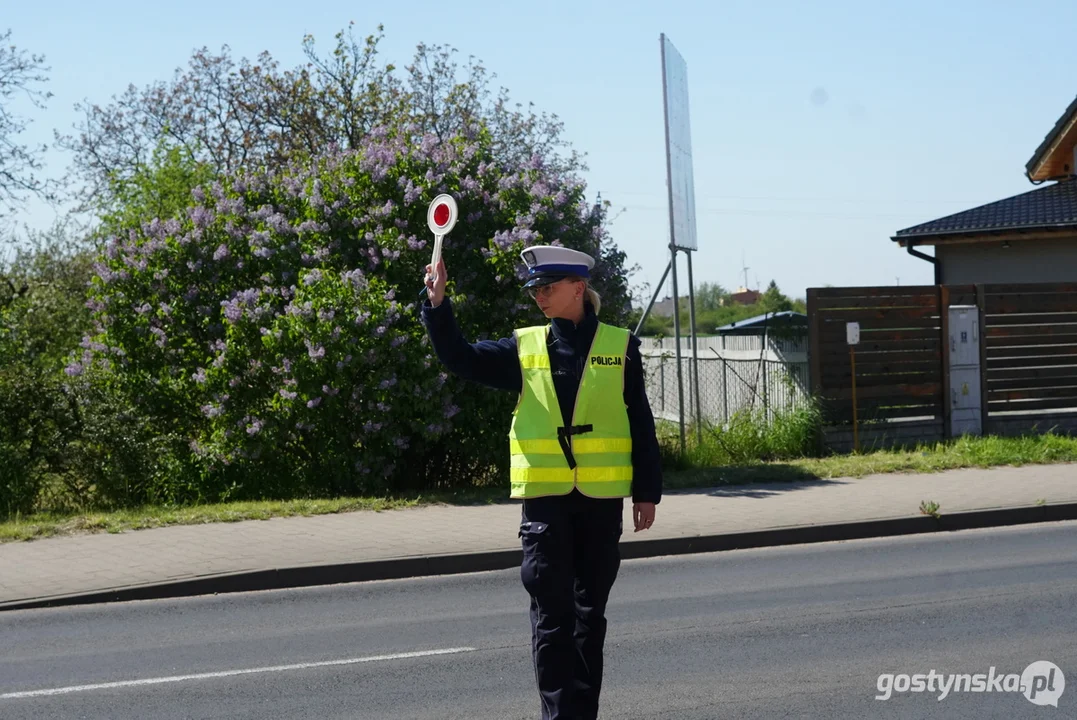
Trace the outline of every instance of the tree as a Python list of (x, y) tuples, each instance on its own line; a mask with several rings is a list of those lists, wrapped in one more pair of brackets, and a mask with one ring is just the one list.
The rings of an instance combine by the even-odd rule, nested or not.
[(768, 312), (772, 313), (789, 311), (793, 309), (793, 302), (781, 292), (777, 285), (775, 280), (771, 280), (766, 290), (763, 294), (758, 304), (764, 312)]
[(59, 145), (73, 152), (72, 175), (82, 181), (84, 209), (115, 208), (118, 200), (113, 191), (144, 168), (162, 142), (179, 149), (217, 173), (282, 165), (293, 159), (310, 158), (333, 149), (357, 149), (375, 128), (392, 125), (404, 129), (416, 144), (428, 136), (442, 142), (480, 124), (489, 132), (492, 154), (502, 163), (522, 165), (538, 155), (548, 168), (564, 175), (584, 169), (581, 157), (561, 139), (562, 125), (556, 117), (513, 105), (504, 87), (494, 96), (486, 68), (472, 57), (462, 69), (455, 59), (456, 49), (420, 44), (401, 78), (394, 63), (380, 64), (377, 52), (383, 29), (357, 42), (349, 28), (336, 34), (333, 50), (325, 58), (316, 52), (314, 38), (308, 34), (302, 42), (307, 64), (283, 70), (267, 51), (259, 55), (256, 62), (234, 60), (227, 45), (217, 54), (203, 48), (193, 53), (185, 70), (177, 69), (171, 81), (154, 83), (140, 90), (131, 86), (109, 105), (81, 104), (76, 107), (85, 114), (74, 135), (57, 135)]
[(45, 73), (51, 69), (43, 66), (44, 57), (27, 53), (10, 44), (11, 30), (9, 29), (0, 36), (0, 217), (19, 208), (31, 193), (48, 198), (51, 185), (34, 174), (42, 169), (42, 156), (47, 146), (33, 147), (19, 143), (18, 136), (28, 127), (29, 121), (16, 113), (12, 105), (20, 96), (40, 110), (51, 96), (51, 92), (41, 90), (38, 86), (49, 80)]
[(697, 312), (702, 311), (715, 311), (722, 306), (722, 301), (727, 298), (729, 294), (727, 290), (717, 283), (703, 282), (695, 291), (696, 308)]

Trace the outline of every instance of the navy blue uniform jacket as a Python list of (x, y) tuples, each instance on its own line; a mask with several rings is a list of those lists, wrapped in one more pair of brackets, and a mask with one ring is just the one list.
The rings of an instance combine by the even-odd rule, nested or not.
[[(422, 316), (436, 354), (446, 368), (459, 377), (495, 388), (521, 393), (522, 379), (515, 337), (469, 343), (462, 335), (455, 321), (450, 300), (447, 296), (436, 309), (431, 306), (428, 299), (423, 301)], [(653, 416), (646, 396), (639, 339), (632, 335), (626, 355), (624, 397), (632, 435), (633, 486), (632, 501), (660, 503), (662, 487), (662, 469)], [(571, 417), (588, 352), (599, 321), (588, 304), (586, 317), (578, 327), (570, 320), (556, 318), (552, 320), (552, 342), (549, 346), (552, 375), (565, 425), (571, 425)]]

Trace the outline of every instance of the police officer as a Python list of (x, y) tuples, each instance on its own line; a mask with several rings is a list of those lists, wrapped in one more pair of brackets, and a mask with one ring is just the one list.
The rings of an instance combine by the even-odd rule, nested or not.
[(654, 422), (645, 391), (638, 339), (627, 330), (599, 322), (600, 298), (588, 282), (595, 260), (585, 253), (557, 246), (534, 246), (521, 252), (530, 274), (524, 286), (550, 322), (545, 325), (517, 329), (511, 338), (470, 343), (459, 332), (449, 300), (444, 294), (447, 273), (441, 259), (433, 282), (427, 265), (427, 295), (421, 313), (436, 354), (448, 370), (467, 380), (520, 394), (509, 432), (511, 498), (522, 499), (522, 520), (519, 532), (523, 551), (521, 580), (530, 597), (533, 661), (544, 720), (597, 719), (603, 669), (603, 653), (607, 624), (604, 610), (620, 566), (619, 540), (622, 534), (623, 497), (632, 497), (635, 532), (651, 528), (661, 496), (662, 476)]

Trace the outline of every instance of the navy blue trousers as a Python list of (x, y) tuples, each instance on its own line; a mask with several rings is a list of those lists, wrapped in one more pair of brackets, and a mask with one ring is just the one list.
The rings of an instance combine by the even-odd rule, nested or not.
[(533, 660), (544, 720), (593, 720), (597, 718), (603, 670), (603, 651), (607, 629), (606, 604), (620, 566), (619, 540), (622, 534), (623, 499), (593, 499), (574, 490), (570, 495), (524, 500), (520, 533), (523, 553), (521, 580), (530, 597)]

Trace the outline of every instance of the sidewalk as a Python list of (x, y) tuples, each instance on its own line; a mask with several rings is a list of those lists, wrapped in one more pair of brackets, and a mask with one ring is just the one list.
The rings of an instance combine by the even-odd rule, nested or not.
[[(343, 514), (170, 527), (113, 534), (91, 534), (0, 544), (0, 609), (262, 589), (514, 567), (519, 564), (518, 502), (472, 507), (434, 506), (382, 512), (360, 511)], [(912, 475), (891, 474), (867, 477), (667, 492), (658, 508), (655, 526), (648, 532), (633, 533), (630, 501), (626, 501), (622, 550), (625, 558), (987, 526), (1050, 520), (1077, 519), (1077, 463)], [(918, 512), (922, 500), (938, 502), (941, 522)]]

